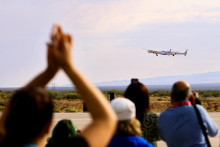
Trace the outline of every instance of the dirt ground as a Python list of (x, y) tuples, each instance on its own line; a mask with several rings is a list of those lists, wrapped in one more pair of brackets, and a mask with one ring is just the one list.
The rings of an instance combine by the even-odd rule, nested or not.
[[(57, 112), (82, 112), (83, 108), (83, 104), (81, 100), (75, 100), (71, 101), (67, 100), (54, 100), (54, 106), (55, 106), (54, 110)], [(150, 104), (151, 111), (156, 112), (161, 112), (167, 109), (168, 108), (172, 107), (170, 101), (151, 101)], [(220, 112), (220, 102), (218, 101), (214, 101), (216, 102), (202, 102), (202, 104), (206, 109), (207, 111), (212, 112)]]
[[(168, 108), (172, 107), (171, 103), (167, 101), (159, 101), (157, 102), (151, 102), (150, 105), (151, 110), (156, 112), (160, 112), (166, 110)], [(220, 102), (202, 102), (203, 108), (204, 106), (206, 110), (210, 112), (219, 112), (220, 110)]]

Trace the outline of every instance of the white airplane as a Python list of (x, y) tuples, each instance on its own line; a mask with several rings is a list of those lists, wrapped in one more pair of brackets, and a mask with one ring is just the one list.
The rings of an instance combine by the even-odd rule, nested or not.
[[(170, 49), (169, 51), (160, 51), (152, 50), (148, 50), (148, 53), (152, 53), (157, 55), (156, 56), (160, 55), (158, 54), (163, 55), (169, 55), (167, 56), (172, 55), (172, 56), (179, 55), (185, 55), (186, 57), (187, 53), (188, 50), (187, 50), (184, 52), (177, 52), (179, 51), (175, 52)], [(145, 50), (147, 50), (146, 48)]]

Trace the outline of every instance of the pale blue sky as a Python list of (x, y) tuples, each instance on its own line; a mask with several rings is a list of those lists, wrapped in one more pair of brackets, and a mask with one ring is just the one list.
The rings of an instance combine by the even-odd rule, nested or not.
[[(74, 0), (43, 0), (45, 1), (34, 0), (30, 1), (26, 0), (0, 0), (0, 68), (0, 87), (19, 87), (24, 85), (38, 73), (42, 71), (46, 66), (46, 48), (45, 44), (48, 40), (50, 31), (54, 23), (60, 23), (63, 27), (65, 31), (74, 35), (75, 44), (74, 49), (74, 61), (79, 69), (93, 82), (99, 82), (129, 79), (133, 77), (144, 78), (172, 75), (184, 75), (216, 71), (220, 71), (220, 0), (159, 0), (155, 1), (151, 0), (92, 0), (88, 1)], [(141, 48), (160, 50), (171, 50), (184, 52), (187, 48), (189, 51), (187, 56), (156, 56), (145, 51)], [(70, 83), (64, 74), (61, 71), (53, 81), (57, 86)]]

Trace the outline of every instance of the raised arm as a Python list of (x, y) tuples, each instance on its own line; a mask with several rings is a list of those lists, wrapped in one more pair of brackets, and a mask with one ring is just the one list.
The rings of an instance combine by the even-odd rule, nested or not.
[(74, 83), (82, 97), (82, 99), (86, 102), (88, 110), (89, 110), (91, 114), (93, 119), (91, 124), (90, 125), (86, 127), (86, 129), (82, 131), (82, 135), (88, 142), (90, 146), (95, 147), (102, 147), (107, 146), (107, 145), (115, 131), (117, 119), (115, 114), (110, 105), (103, 94), (86, 79), (76, 68), (71, 61), (71, 46), (72, 44), (71, 37), (68, 35), (63, 34), (63, 36), (61, 40), (61, 45), (59, 49), (54, 50), (57, 60), (67, 75), (73, 83)]

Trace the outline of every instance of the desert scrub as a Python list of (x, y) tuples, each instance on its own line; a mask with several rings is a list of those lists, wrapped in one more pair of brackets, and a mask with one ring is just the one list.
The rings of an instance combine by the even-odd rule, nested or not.
[(65, 109), (65, 112), (82, 112), (82, 109), (77, 109), (74, 107), (70, 108)]
[(150, 91), (149, 94), (149, 96), (155, 97), (159, 97), (164, 96), (162, 97), (166, 96), (169, 96), (170, 95), (170, 91)]
[(83, 101), (81, 100), (53, 100), (54, 106), (54, 111), (57, 112), (82, 112), (83, 108)]
[(72, 100), (80, 99), (80, 95), (77, 93), (69, 93), (63, 97), (63, 99)]
[(157, 101), (163, 101), (163, 98), (158, 98)]
[(74, 100), (81, 99), (80, 95), (76, 92), (74, 91), (64, 91), (58, 92), (48, 91), (48, 95), (53, 99), (60, 100), (66, 100), (64, 99), (69, 100)]

